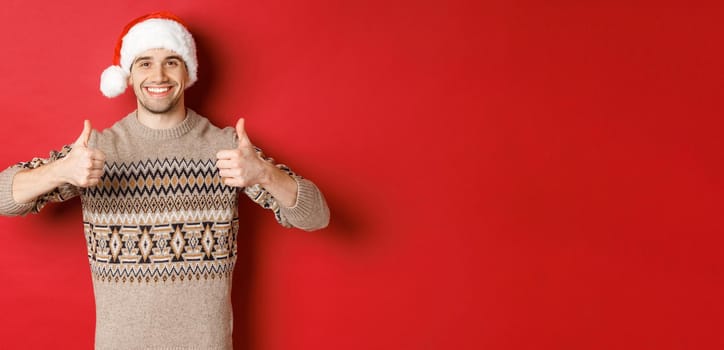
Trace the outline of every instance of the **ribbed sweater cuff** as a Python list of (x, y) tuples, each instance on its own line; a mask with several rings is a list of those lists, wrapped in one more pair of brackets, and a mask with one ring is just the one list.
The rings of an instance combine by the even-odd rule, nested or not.
[(298, 185), (297, 198), (295, 205), (291, 207), (281, 207), (280, 210), (282, 215), (294, 226), (302, 229), (311, 230), (322, 228), (327, 225), (329, 218), (329, 213), (324, 200), (320, 192), (314, 184), (310, 181), (297, 176), (293, 176)]
[(15, 167), (11, 167), (0, 173), (0, 214), (10, 216), (26, 214), (32, 210), (34, 206), (34, 202), (26, 203), (18, 203), (14, 200), (12, 192), (13, 180), (15, 175), (24, 168)]

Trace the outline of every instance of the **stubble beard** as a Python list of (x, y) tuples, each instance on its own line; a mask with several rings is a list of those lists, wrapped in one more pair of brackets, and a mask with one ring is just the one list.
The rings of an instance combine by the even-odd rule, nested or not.
[[(152, 114), (165, 114), (177, 108), (179, 104), (182, 94), (179, 94), (171, 100), (166, 103), (160, 103), (156, 106), (152, 103), (146, 103), (143, 98), (137, 97), (138, 104), (146, 111)], [(136, 96), (143, 96), (142, 91)]]
[(175, 98), (175, 99), (164, 105), (158, 106), (151, 106), (145, 103), (142, 99), (138, 99), (139, 105), (145, 110), (153, 114), (164, 114), (169, 112), (173, 110), (178, 106), (178, 102), (180, 97)]

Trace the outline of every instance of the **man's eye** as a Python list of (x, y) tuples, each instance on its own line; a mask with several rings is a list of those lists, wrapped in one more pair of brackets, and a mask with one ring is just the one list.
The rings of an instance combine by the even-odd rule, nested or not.
[(169, 61), (168, 60), (167, 65), (170, 66), (174, 67), (178, 65), (178, 62), (176, 61)]

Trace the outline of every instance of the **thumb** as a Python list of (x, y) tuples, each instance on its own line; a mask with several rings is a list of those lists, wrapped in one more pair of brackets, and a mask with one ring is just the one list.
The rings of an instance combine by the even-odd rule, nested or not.
[(238, 146), (239, 148), (251, 146), (251, 143), (245, 130), (244, 126), (245, 122), (244, 118), (240, 118), (237, 122), (236, 127), (236, 131), (238, 138)]
[(90, 138), (91, 133), (92, 129), (90, 120), (85, 120), (84, 122), (84, 126), (83, 130), (81, 134), (75, 142), (74, 145), (78, 146), (78, 145), (86, 147), (88, 146), (88, 142)]

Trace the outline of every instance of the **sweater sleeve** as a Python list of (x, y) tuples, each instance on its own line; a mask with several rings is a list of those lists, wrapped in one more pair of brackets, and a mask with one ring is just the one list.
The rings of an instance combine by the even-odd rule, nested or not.
[(285, 227), (294, 227), (308, 231), (312, 231), (326, 227), (329, 221), (330, 215), (329, 209), (321, 192), (314, 183), (300, 176), (295, 173), (285, 165), (281, 164), (275, 164), (273, 158), (266, 157), (260, 149), (256, 148), (257, 153), (264, 159), (290, 175), (297, 183), (297, 190), (296, 203), (290, 207), (283, 207), (268, 191), (258, 184), (244, 188), (244, 192), (248, 197), (261, 206), (272, 211), (278, 223)]
[(37, 213), (49, 202), (59, 202), (64, 201), (76, 196), (80, 193), (78, 188), (69, 184), (57, 187), (51, 191), (40, 196), (31, 202), (25, 203), (19, 203), (14, 200), (12, 193), (13, 180), (16, 174), (22, 170), (38, 168), (64, 157), (70, 152), (72, 146), (66, 145), (59, 151), (51, 151), (49, 158), (33, 158), (31, 161), (18, 163), (0, 172), (0, 215), (10, 216), (23, 215), (30, 213)]

